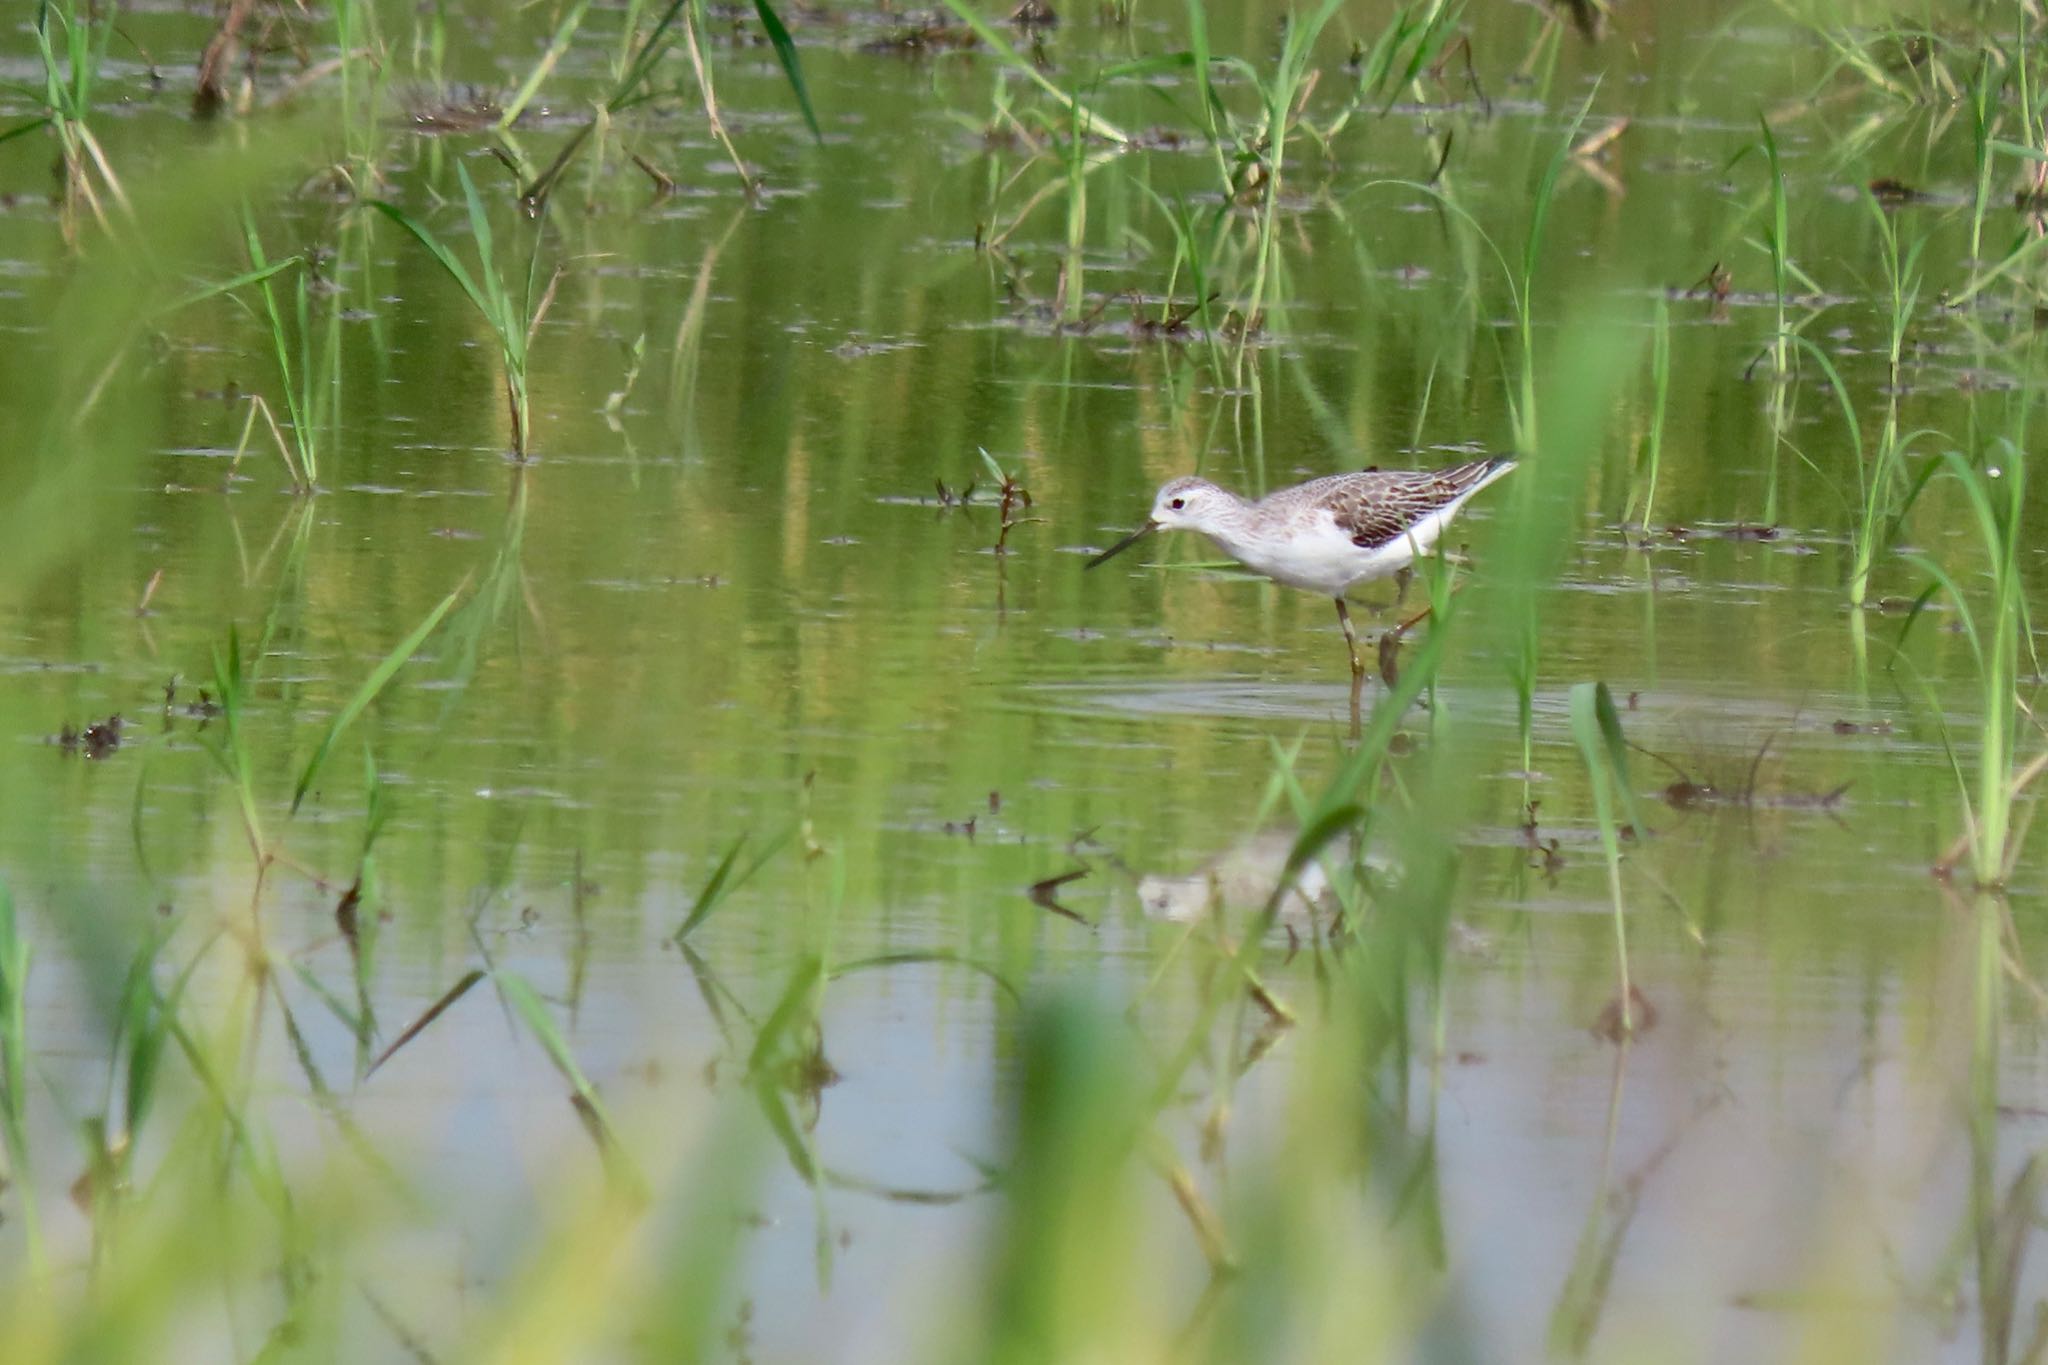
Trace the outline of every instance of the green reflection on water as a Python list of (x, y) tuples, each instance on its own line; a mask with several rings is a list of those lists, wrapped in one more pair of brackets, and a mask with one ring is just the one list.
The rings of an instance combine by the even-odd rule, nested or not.
[[(1584, 1350), (1614, 1313), (1630, 1333), (1674, 1276), (1709, 1286), (1679, 1317), (1772, 1342), (1786, 1323), (1714, 1316), (1758, 1285), (1743, 1264), (1674, 1244), (1722, 1211), (1685, 1192), (1718, 1182), (1781, 1278), (1848, 1267), (1781, 1203), (1840, 1122), (1936, 1144), (1958, 922), (1923, 876), (1961, 826), (1955, 781), (1930, 718), (1890, 669), (1901, 617), (1848, 610), (1863, 480), (1837, 403), (1810, 367), (1782, 382), (1766, 357), (1780, 319), (1831, 357), (1860, 420), (1973, 453), (2030, 397), (2029, 296), (1915, 318), (1895, 402), (1878, 262), (1886, 225), (1921, 248), (1925, 299), (1970, 280), (1969, 244), (2027, 230), (2001, 208), (1984, 234), (1956, 198), (1977, 176), (1967, 127), (1860, 88), (1808, 102), (1826, 50), (1685, 14), (1625, 15), (1595, 48), (1533, 10), (1470, 19), (1476, 93), (1448, 73), (1356, 110), (1329, 140), (1293, 135), (1268, 238), (1187, 79), (1098, 73), (1187, 42), (1182, 15), (1068, 16), (1046, 43), (1054, 77), (1135, 137), (1131, 151), (1070, 142), (1072, 125), (987, 57), (864, 52), (894, 20), (818, 13), (796, 26), (827, 142), (810, 142), (770, 52), (718, 38), (719, 98), (765, 189), (746, 202), (689, 100), (616, 121), (529, 224), (481, 136), (407, 132), (393, 75), (374, 121), (361, 79), (201, 131), (127, 67), (97, 128), (148, 226), (66, 249), (55, 208), (25, 196), (0, 215), (7, 467), (0, 469), (0, 713), (17, 748), (0, 787), (0, 862), (33, 930), (82, 961), (120, 963), (160, 904), (189, 953), (260, 884), (199, 694), (231, 623), (254, 646), (242, 723), (274, 866), (257, 913), (267, 945), (346, 1000), (356, 988), (336, 904), (361, 867), (369, 792), (389, 811), (374, 843), (375, 970), (360, 984), (386, 1040), (473, 968), (531, 978), (633, 1142), (700, 1123), (695, 1075), (751, 1105), (789, 1169), (762, 1179), (750, 1292), (785, 1306), (763, 1337), (793, 1356), (844, 1333), (875, 1356), (918, 1334), (826, 1294), (886, 1295), (917, 1236), (954, 1275), (997, 1210), (865, 1202), (848, 1187), (976, 1191), (1014, 1136), (1053, 1226), (1004, 1233), (990, 1274), (1008, 1296), (990, 1352), (1057, 1340), (1061, 1312), (1117, 1317), (1095, 1287), (1047, 1280), (1080, 1234), (1096, 1277), (1173, 1247), (1119, 1324), (1152, 1347), (1207, 1259), (1251, 1263), (1246, 1294), (1207, 1309), (1220, 1355), (1288, 1297), (1280, 1262), (1370, 1274), (1417, 1247), (1461, 1286), (1442, 1316), (1477, 1335)], [(1142, 918), (1134, 877), (1188, 871), (1250, 834), (1281, 744), (1310, 795), (1348, 763), (1342, 648), (1323, 602), (1207, 569), (1207, 548), (1168, 543), (1083, 579), (1084, 554), (1135, 523), (1164, 479), (1194, 470), (1249, 492), (1359, 465), (1428, 466), (1512, 444), (1531, 393), (1546, 465), (1469, 510), (1451, 538), (1472, 560), (1432, 693), (1361, 796), (1425, 875), (1349, 957), (1269, 954), (1259, 978), (1320, 1025), (1273, 1052), (1224, 952)], [(435, 1131), (494, 1171), (573, 1149), (574, 1115), (479, 990), (379, 1079), (435, 1115), (407, 1126), (370, 1084), (362, 1124)], [(492, 190), (499, 241), (536, 242), (562, 280), (531, 345), (532, 463), (514, 462), (495, 337), (416, 242), (309, 175), (340, 160), (451, 242), (468, 235), (456, 164)], [(305, 253), (311, 347), (340, 346), (317, 498), (294, 500), (270, 450), (232, 457), (256, 392), (282, 412), (266, 320), (224, 298), (158, 311), (235, 272), (244, 200), (270, 254)], [(1612, 991), (1606, 887), (1565, 698), (1591, 678), (1615, 689), (1640, 782), (1667, 795), (1629, 859), (1632, 966), (1662, 1021), (1623, 1065), (1585, 1034)], [(1981, 980), (1967, 1190), (1983, 1228), (2001, 1181), (1984, 1088), (2032, 1075), (2032, 1037)], [(542, 163), (611, 80), (617, 21), (591, 14), (517, 147)], [(363, 676), (452, 590), (449, 622), (355, 726), (295, 820), (283, 815), (297, 775)], [(1546, 169), (1588, 97), (1588, 127), (1632, 119), (1602, 157), (1565, 157), (1529, 277), (1529, 388), (1507, 279)], [(560, 17), (534, 9), (449, 46), (450, 75), (498, 83), (527, 68)], [(1964, 642), (1935, 611), (1904, 652), (1964, 734), (1980, 698)], [(691, 958), (664, 947), (735, 839), (802, 831), (691, 935)], [(1975, 552), (1967, 505), (1935, 482), (1898, 527), (1898, 541), (1959, 565)], [(1205, 14), (1208, 44), (1267, 72), (1280, 50), (1270, 8)], [(281, 974), (313, 1053), (337, 1076), (368, 1054), (338, 1016)], [(1326, 127), (1346, 108), (1346, 51), (1377, 15), (1334, 20), (1305, 112)], [(1396, 1280), (1346, 1321), (1387, 1347), (1433, 1329)], [(1090, 1038), (1115, 1040), (1049, 1117), (1006, 1107)], [(1910, 1279), (1947, 1283), (1925, 1246), (1950, 1209), (1887, 1210)], [(98, 1043), (95, 1009), (52, 984), (31, 1031)], [(981, 448), (1030, 490), (1032, 520), (1000, 535)], [(1753, 119), (1765, 107), (1787, 175), (1782, 260)], [(189, 15), (141, 14), (137, 42), (181, 54), (203, 40)], [(98, 758), (42, 739), (118, 711), (123, 742)], [(1910, 602), (1926, 575), (1884, 547), (1868, 596)], [(1883, 175), (1934, 194), (1875, 217), (1851, 190)], [(1627, 525), (1642, 449), (1656, 440), (1656, 526)], [(79, 1047), (54, 1046), (47, 1085), (87, 1097)], [(1168, 1193), (1226, 1248), (1127, 1202)], [(1241, 125), (1259, 100), (1227, 65), (1216, 96)], [(1912, 1169), (1915, 1154), (1870, 1154), (1844, 1188)], [(1355, 1221), (1335, 1217), (1312, 1181), (1354, 1179)], [(357, 7), (397, 55), (415, 17)], [(1136, 1005), (1136, 1041), (1104, 1020), (1088, 992)], [(47, 167), (15, 154), (5, 188), (26, 196)], [(1650, 357), (1667, 317), (1669, 390), (1653, 391)], [(243, 999), (224, 968), (197, 988), (213, 1005)], [(895, 953), (916, 961), (835, 981), (834, 969)], [(1076, 924), (1026, 890), (1081, 867), (1055, 894)], [(299, 1077), (274, 1060), (247, 1068), (285, 1092)], [(453, 1203), (494, 1207), (472, 1171)], [(657, 196), (635, 152), (679, 187)]]

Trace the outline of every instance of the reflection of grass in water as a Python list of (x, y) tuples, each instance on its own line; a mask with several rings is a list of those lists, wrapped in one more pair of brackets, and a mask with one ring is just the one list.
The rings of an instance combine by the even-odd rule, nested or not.
[(1648, 832), (1637, 809), (1626, 757), (1626, 743), (1612, 698), (1605, 683), (1583, 683), (1573, 686), (1570, 701), (1571, 729), (1589, 774), (1595, 817), (1606, 866), (1618, 967), (1617, 1012), (1619, 1038), (1624, 1041), (1635, 1032), (1635, 991), (1630, 978), (1626, 928), (1626, 911), (1621, 878), (1620, 817), (1625, 812), (1632, 835), (1642, 839)]

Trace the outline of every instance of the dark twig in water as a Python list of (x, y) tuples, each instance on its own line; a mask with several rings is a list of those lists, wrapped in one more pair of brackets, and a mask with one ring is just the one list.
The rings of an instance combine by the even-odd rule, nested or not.
[(1091, 869), (1083, 866), (1064, 873), (1038, 881), (1029, 888), (1028, 895), (1033, 904), (1091, 929), (1097, 927), (1091, 921), (1057, 901), (1056, 894), (1061, 887), (1086, 877)]
[(638, 152), (632, 152), (629, 156), (634, 165), (647, 175), (654, 185), (657, 198), (667, 198), (676, 193), (679, 187), (677, 182), (669, 175)]
[(487, 975), (483, 969), (471, 969), (409, 1025), (377, 1056), (363, 1072), (363, 1079), (367, 1080), (374, 1073), (399, 1050), (435, 1021), (439, 1016), (456, 1003)]

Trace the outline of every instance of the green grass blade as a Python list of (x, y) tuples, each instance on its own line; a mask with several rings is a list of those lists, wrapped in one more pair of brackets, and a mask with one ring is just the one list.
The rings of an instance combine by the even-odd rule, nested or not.
[(577, 1093), (595, 1102), (595, 1093), (550, 1013), (530, 983), (516, 973), (500, 970), (494, 979), (514, 1011), (541, 1045), (558, 1071)]
[(750, 836), (744, 833), (734, 841), (699, 894), (682, 923), (671, 939), (679, 945), (734, 891), (755, 875), (766, 862), (788, 842), (798, 827), (794, 821), (767, 840), (753, 860), (735, 874), (735, 868), (739, 854)]
[(387, 216), (420, 241), (462, 289), (479, 311), (495, 324), (495, 315), (491, 304), (467, 270), (448, 248), (402, 209), (386, 201), (371, 200), (369, 205)]
[(1601, 681), (1594, 686), (1593, 699), (1594, 718), (1608, 758), (1622, 808), (1639, 838), (1647, 831), (1629, 775), (1627, 742), (1623, 734), (1618, 712), (1607, 684)]
[(769, 1063), (776, 1058), (783, 1039), (805, 1019), (814, 1018), (816, 997), (828, 978), (824, 964), (820, 957), (811, 954), (796, 964), (782, 994), (758, 1033), (748, 1059), (748, 1072), (758, 1077)]
[(1309, 820), (1290, 850), (1281, 876), (1277, 879), (1266, 908), (1268, 919), (1276, 919), (1281, 907), (1297, 885), (1298, 876), (1316, 856), (1348, 830), (1358, 828), (1366, 818), (1367, 812), (1360, 804), (1348, 802), (1320, 811)]
[[(1571, 731), (1588, 769), (1599, 834), (1607, 868), (1619, 978), (1617, 998), (1622, 1038), (1634, 1031), (1632, 989), (1628, 961), (1625, 909), (1620, 873), (1621, 854), (1615, 817), (1613, 788), (1617, 779), (1610, 748), (1608, 719), (1601, 715), (1601, 697), (1607, 690), (1604, 683), (1580, 683), (1571, 688), (1569, 708)], [(1611, 731), (1618, 740), (1620, 726), (1615, 718)], [(1612, 717), (1611, 695), (1607, 700), (1607, 713)]]
[(231, 294), (244, 287), (265, 281), (303, 263), (303, 257), (297, 254), (265, 264), (181, 297), (159, 310), (159, 315), (172, 313), (205, 300)]
[(795, 96), (801, 113), (816, 140), (822, 144), (822, 135), (800, 66), (795, 46), (787, 28), (767, 0), (754, 0), (755, 10), (774, 48), (776, 55)]
[[(1619, 859), (1618, 831), (1614, 819), (1614, 772), (1605, 723), (1600, 714), (1599, 696), (1605, 685), (1598, 683), (1580, 683), (1571, 688), (1569, 707), (1570, 725), (1574, 740), (1588, 766), (1602, 846), (1611, 859)], [(1611, 696), (1608, 701), (1608, 711), (1612, 710)]]
[(670, 31), (689, 0), (670, 0), (669, 4), (632, 58), (605, 106), (607, 112), (616, 113), (637, 95), (639, 88), (652, 72), (672, 42)]
[(0, 133), (0, 143), (4, 143), (18, 137), (25, 136), (50, 125), (52, 120), (48, 115), (26, 121)]
[(417, 1036), (485, 977), (486, 973), (480, 969), (471, 969), (410, 1024), (375, 1058), (363, 1070), (362, 1079), (367, 1080), (399, 1050)]
[(1024, 57), (964, 0), (943, 0), (947, 7), (964, 23), (1005, 63), (1024, 75), (1075, 116), (1082, 132), (1093, 133), (1120, 144), (1129, 144), (1134, 139), (1095, 113), (1081, 101), (1050, 80), (1035, 64)]
[(453, 606), (460, 593), (459, 589), (443, 599), (414, 630), (378, 665), (330, 723), (313, 756), (302, 772), (294, 792), (292, 810), (296, 812), (340, 735), (377, 697), (401, 668), (420, 648)]
[(538, 92), (540, 87), (568, 49), (588, 7), (588, 0), (579, 0), (568, 11), (556, 30), (547, 48), (513, 99), (503, 110), (496, 126), (501, 131), (510, 128)]
[(125, 1131), (131, 1142), (144, 1126), (154, 1097), (160, 1062), (169, 1037), (168, 1018), (176, 1006), (176, 996), (167, 1002), (156, 990), (154, 975), (159, 955), (170, 937), (169, 927), (160, 925), (154, 928), (131, 961), (121, 992), (119, 1040), (126, 1053), (122, 1116)]
[(622, 1150), (615, 1127), (598, 1094), (574, 1056), (555, 1019), (531, 984), (518, 974), (500, 970), (493, 976), (506, 1001), (546, 1052), (559, 1074), (571, 1087), (576, 1108), (598, 1146), (607, 1172), (629, 1192), (645, 1199), (648, 1186)]

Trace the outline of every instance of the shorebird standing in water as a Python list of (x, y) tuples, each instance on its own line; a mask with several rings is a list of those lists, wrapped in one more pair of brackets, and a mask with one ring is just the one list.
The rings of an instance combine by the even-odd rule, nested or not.
[(1468, 499), (1517, 467), (1510, 457), (1488, 457), (1433, 471), (1369, 471), (1318, 478), (1251, 501), (1198, 477), (1182, 477), (1163, 485), (1145, 524), (1087, 562), (1092, 569), (1159, 530), (1199, 531), (1240, 564), (1276, 582), (1332, 598), (1345, 635), (1355, 690), (1366, 674), (1345, 597), (1355, 586), (1395, 574), (1428, 550)]

